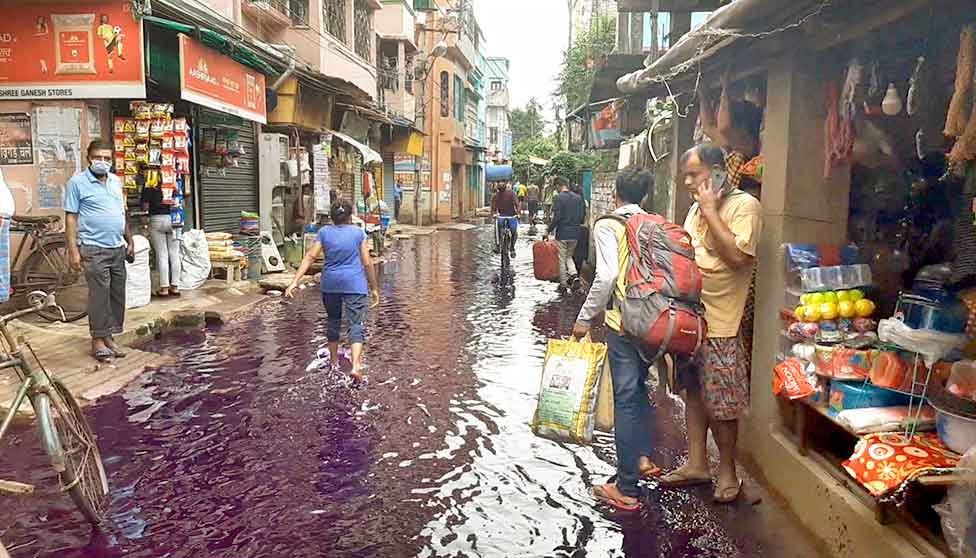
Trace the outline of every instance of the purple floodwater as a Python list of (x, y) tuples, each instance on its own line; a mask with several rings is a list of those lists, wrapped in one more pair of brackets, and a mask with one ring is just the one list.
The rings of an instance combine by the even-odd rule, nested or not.
[[(38, 491), (29, 497), (6, 497), (0, 513), (0, 536), (16, 557), (138, 557), (142, 558), (550, 556), (597, 557), (615, 556), (748, 558), (805, 556), (811, 544), (794, 531), (783, 532), (774, 503), (722, 507), (712, 504), (710, 488), (670, 492), (651, 484), (647, 512), (636, 518), (594, 508), (586, 490), (613, 473), (613, 438), (601, 435), (592, 447), (559, 444), (534, 437), (529, 428), (547, 338), (567, 335), (581, 300), (556, 295), (554, 287), (532, 279), (529, 239), (522, 233), (513, 289), (499, 284), (497, 260), (491, 255), (488, 229), (441, 233), (404, 242), (392, 252), (381, 273), (383, 304), (369, 319), (369, 386), (350, 390), (341, 377), (313, 364), (326, 336), (320, 298), (308, 290), (295, 301), (271, 299), (231, 323), (192, 333), (167, 335), (148, 349), (174, 356), (179, 364), (150, 370), (119, 394), (103, 399), (88, 410), (105, 462), (111, 488), (108, 520), (103, 532), (93, 534), (50, 473), (32, 427), (18, 427), (4, 444), (0, 477), (35, 483)], [(657, 406), (658, 463), (667, 468), (682, 458), (681, 406), (668, 399)]]

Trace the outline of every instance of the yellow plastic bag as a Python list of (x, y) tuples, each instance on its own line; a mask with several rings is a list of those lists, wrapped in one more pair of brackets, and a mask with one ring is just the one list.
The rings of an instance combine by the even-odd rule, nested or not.
[(609, 359), (606, 359), (602, 373), (600, 377), (595, 415), (595, 429), (602, 432), (609, 433), (613, 433), (615, 418), (612, 374)]
[(541, 380), (537, 406), (532, 425), (533, 433), (539, 436), (559, 441), (587, 444), (592, 440), (594, 428), (594, 412), (597, 400), (597, 393), (607, 354), (607, 345), (599, 343), (592, 343), (587, 338), (582, 341), (550, 339)]

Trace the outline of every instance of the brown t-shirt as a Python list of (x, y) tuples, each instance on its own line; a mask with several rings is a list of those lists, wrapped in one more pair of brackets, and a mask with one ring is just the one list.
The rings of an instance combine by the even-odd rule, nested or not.
[(509, 217), (518, 215), (517, 204), (517, 199), (513, 191), (507, 189), (496, 194), (492, 203), (492, 209), (501, 216)]

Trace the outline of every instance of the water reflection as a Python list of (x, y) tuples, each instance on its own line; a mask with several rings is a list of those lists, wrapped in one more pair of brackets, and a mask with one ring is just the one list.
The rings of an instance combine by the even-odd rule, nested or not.
[[(17, 431), (5, 451), (0, 474), (37, 484), (34, 497), (13, 499), (0, 512), (4, 543), (23, 546), (15, 556), (168, 557), (537, 556), (588, 556), (743, 557), (772, 556), (748, 532), (753, 512), (715, 509), (707, 492), (663, 492), (651, 486), (649, 510), (641, 517), (618, 517), (592, 507), (587, 488), (612, 474), (612, 438), (601, 434), (591, 448), (558, 444), (536, 438), (528, 430), (547, 339), (568, 333), (580, 300), (556, 296), (554, 285), (541, 285), (532, 278), (529, 239), (522, 239), (511, 286), (498, 282), (498, 258), (492, 254), (489, 228), (473, 232), (444, 232), (403, 243), (381, 269), (383, 305), (370, 319), (367, 362), (372, 381), (364, 390), (350, 390), (343, 376), (323, 368), (324, 316), (313, 288), (295, 302), (273, 299), (232, 323), (198, 332), (166, 336), (150, 349), (176, 357), (178, 364), (149, 371), (121, 393), (103, 400), (88, 412), (99, 435), (112, 489), (109, 521), (104, 533), (93, 534), (61, 495), (30, 430)], [(681, 435), (674, 419), (677, 407), (661, 407), (657, 416), (663, 445), (656, 459), (669, 466), (679, 454)]]

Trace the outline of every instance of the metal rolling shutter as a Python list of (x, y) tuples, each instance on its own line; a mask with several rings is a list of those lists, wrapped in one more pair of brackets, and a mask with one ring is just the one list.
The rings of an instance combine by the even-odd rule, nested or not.
[[(208, 232), (223, 232), (238, 234), (240, 227), (240, 215), (242, 211), (258, 212), (258, 179), (256, 134), (254, 123), (244, 120), (241, 125), (221, 125), (224, 129), (235, 130), (239, 133), (239, 140), (245, 154), (237, 159), (239, 165), (226, 167), (224, 174), (215, 169), (202, 168), (200, 174), (201, 217), (204, 230)], [(201, 108), (201, 117), (210, 112), (218, 118), (222, 115)]]

